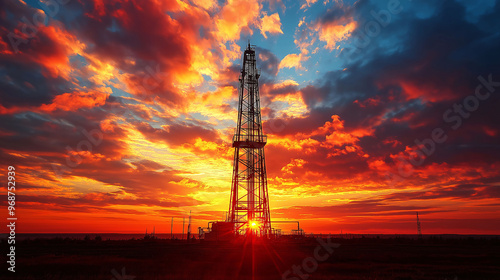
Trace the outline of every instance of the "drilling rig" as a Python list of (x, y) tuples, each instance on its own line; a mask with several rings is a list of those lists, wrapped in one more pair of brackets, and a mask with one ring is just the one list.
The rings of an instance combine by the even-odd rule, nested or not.
[(416, 214), (417, 222), (418, 238), (421, 239), (422, 237), (421, 228), (420, 219), (419, 221), (418, 211)]
[(260, 105), (259, 86), (258, 82), (260, 74), (256, 66), (256, 55), (255, 48), (249, 44), (243, 55), (243, 62), (239, 80), (238, 94), (239, 94), (237, 126), (232, 141), (234, 152), (232, 183), (229, 210), (226, 222), (233, 224), (235, 234), (239, 235), (248, 234), (260, 236), (268, 236), (271, 232), (271, 223), (269, 205), (266, 169), (264, 147), (267, 142), (267, 136), (263, 134)]
[(258, 82), (260, 74), (256, 66), (256, 54), (255, 47), (249, 44), (244, 52), (241, 72), (239, 77), (238, 96), (238, 110), (237, 125), (232, 140), (232, 146), (234, 150), (234, 157), (230, 200), (229, 209), (224, 221), (215, 221), (209, 222), (206, 228), (199, 228), (199, 237), (208, 240), (230, 240), (239, 236), (270, 237), (272, 233), (269, 203), (264, 148), (267, 142), (267, 136), (263, 134), (260, 105), (259, 86)]
[[(208, 240), (231, 240), (239, 236), (245, 236), (275, 238), (281, 235), (281, 229), (275, 229), (271, 227), (271, 222), (265, 158), (264, 148), (267, 142), (267, 136), (263, 134), (260, 105), (259, 84), (260, 71), (256, 68), (256, 54), (255, 47), (249, 44), (243, 55), (241, 72), (239, 77), (238, 96), (238, 109), (237, 124), (232, 140), (232, 146), (234, 150), (233, 170), (229, 208), (224, 221), (209, 221), (207, 227), (199, 227), (199, 237)], [(276, 220), (272, 223), (297, 223), (297, 230), (293, 229), (291, 236), (304, 236), (304, 231), (300, 228), (299, 221), (286, 220), (281, 222)]]

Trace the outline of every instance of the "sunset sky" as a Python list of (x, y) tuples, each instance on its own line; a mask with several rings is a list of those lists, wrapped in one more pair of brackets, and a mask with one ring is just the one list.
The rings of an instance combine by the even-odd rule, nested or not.
[(237, 115), (237, 89), (242, 53), (249, 41), (256, 46), (258, 66), (261, 70), (260, 89), (264, 131), (268, 136), (266, 157), (271, 213), (273, 220), (299, 220), (306, 233), (417, 233), (416, 210), (420, 216), (423, 233), (500, 234), (500, 16), (500, 1), (320, 0), (281, 1), (123, 0), (52, 0), (44, 2), (8, 0), (0, 2), (0, 161), (2, 196), (6, 198), (7, 166), (16, 166), (18, 232), (66, 233), (95, 232), (141, 233), (156, 226), (156, 233), (170, 233), (170, 218), (175, 217), (174, 231), (181, 232), (182, 219), (192, 211), (193, 231), (210, 221), (222, 219), (229, 206), (233, 152), (231, 141)]

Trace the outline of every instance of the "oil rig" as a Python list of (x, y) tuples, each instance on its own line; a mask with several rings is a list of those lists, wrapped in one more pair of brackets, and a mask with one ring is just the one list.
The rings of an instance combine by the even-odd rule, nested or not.
[(267, 141), (267, 136), (263, 134), (260, 105), (260, 101), (258, 81), (260, 74), (256, 66), (255, 50), (249, 44), (243, 55), (243, 63), (239, 81), (239, 94), (237, 126), (233, 138), (234, 155), (231, 193), (229, 210), (226, 222), (233, 223), (235, 232), (243, 234), (264, 235), (270, 234), (271, 228), (265, 159), (264, 147)]
[[(256, 64), (256, 54), (255, 47), (249, 44), (244, 52), (241, 72), (239, 78), (238, 92), (239, 96), (237, 125), (232, 140), (232, 145), (234, 152), (231, 192), (229, 210), (224, 221), (209, 222), (205, 239), (230, 239), (236, 236), (251, 236), (268, 237), (274, 234), (271, 223), (264, 148), (267, 142), (267, 136), (263, 134), (260, 105), (259, 86), (260, 71), (258, 71)], [(200, 228), (201, 233), (204, 229)]]
[(420, 220), (419, 219), (418, 212), (416, 212), (417, 225), (418, 237), (420, 239), (422, 239), (421, 226)]

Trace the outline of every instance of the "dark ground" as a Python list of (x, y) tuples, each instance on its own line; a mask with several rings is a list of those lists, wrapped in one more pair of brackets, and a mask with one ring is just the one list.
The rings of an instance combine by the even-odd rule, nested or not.
[[(331, 242), (341, 244), (330, 255), (316, 240), (311, 238), (303, 242), (273, 242), (252, 244), (248, 242), (239, 244), (206, 242), (187, 243), (183, 241), (158, 240), (100, 241), (66, 240), (61, 239), (45, 240), (24, 240), (16, 243), (16, 273), (7, 272), (6, 257), (6, 242), (2, 239), (2, 279), (114, 279), (118, 280), (197, 279), (286, 279), (294, 280), (313, 279), (446, 279), (500, 279), (500, 240), (438, 240), (378, 239), (373, 238), (348, 240), (338, 239)], [(301, 272), (292, 272), (292, 265), (299, 265)], [(327, 258), (323, 261), (315, 261), (315, 249), (317, 259)], [(290, 270), (289, 275), (282, 276), (286, 270)]]

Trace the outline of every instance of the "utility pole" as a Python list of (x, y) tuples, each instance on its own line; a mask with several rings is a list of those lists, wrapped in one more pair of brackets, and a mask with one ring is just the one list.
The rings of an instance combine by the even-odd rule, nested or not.
[(173, 239), (173, 216), (171, 219), (171, 239)]

